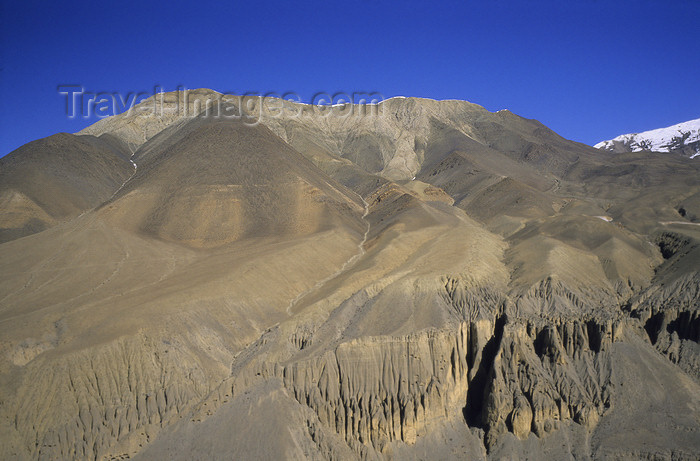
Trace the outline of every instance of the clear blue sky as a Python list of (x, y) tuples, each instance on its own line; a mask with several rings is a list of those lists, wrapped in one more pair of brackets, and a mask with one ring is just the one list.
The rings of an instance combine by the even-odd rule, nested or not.
[(69, 120), (65, 115), (65, 98), (55, 90), (58, 84), (80, 84), (90, 91), (152, 91), (157, 84), (170, 91), (183, 84), (189, 88), (206, 87), (226, 92), (295, 92), (307, 98), (320, 91), (377, 91), (383, 94), (469, 100), (492, 110), (507, 108), (520, 115), (539, 120), (567, 138), (591, 144), (624, 133), (651, 129), (700, 117), (700, 65), (698, 61), (700, 41), (700, 0), (557, 0), (427, 2), (371, 0), (325, 1), (125, 2), (2, 0), (0, 16), (0, 156), (31, 140), (63, 131), (76, 132), (92, 122), (86, 119)]

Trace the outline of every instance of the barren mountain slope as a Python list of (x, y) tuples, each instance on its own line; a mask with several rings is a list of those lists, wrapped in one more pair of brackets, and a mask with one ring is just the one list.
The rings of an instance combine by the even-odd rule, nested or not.
[(167, 153), (153, 151), (152, 159), (144, 159), (136, 173), (105, 205), (44, 232), (2, 245), (1, 319), (2, 337), (2, 428), (5, 456), (101, 457), (118, 449), (131, 454), (151, 435), (226, 377), (234, 353), (272, 323), (286, 317), (289, 300), (334, 272), (356, 253), (364, 230), (362, 199), (345, 195), (337, 184), (263, 127), (245, 128), (229, 123), (195, 120), (191, 136)]
[(100, 204), (109, 198), (135, 169), (128, 159), (127, 148), (122, 142), (108, 134), (96, 138), (92, 136), (78, 136), (62, 133), (28, 143), (0, 160), (0, 201), (1, 206), (0, 243), (44, 230), (59, 222), (76, 216), (81, 212)]
[(555, 211), (603, 215), (612, 209), (620, 220), (630, 212), (627, 201), (638, 201), (632, 209), (639, 210), (625, 224), (647, 233), (658, 221), (674, 220), (684, 198), (699, 192), (696, 180), (700, 166), (683, 158), (658, 156), (641, 153), (615, 155), (564, 139), (538, 122), (520, 117), (506, 110), (492, 113), (477, 105), (462, 101), (438, 101), (416, 98), (393, 98), (374, 105), (312, 106), (274, 99), (242, 98), (203, 89), (188, 92), (157, 95), (137, 106), (131, 115), (123, 114), (102, 120), (80, 133), (93, 134), (111, 133), (130, 143), (141, 144), (165, 127), (177, 132), (190, 115), (209, 106), (213, 109), (232, 104), (247, 107), (244, 111), (219, 109), (221, 114), (242, 114), (245, 123), (260, 121), (326, 172), (342, 183), (368, 194), (384, 180), (404, 181), (416, 178), (446, 191), (463, 208), (488, 222), (490, 204), (518, 204), (514, 209), (500, 211), (492, 228), (500, 231), (525, 218), (548, 215)]
[[(375, 115), (358, 112), (379, 107), (338, 106), (322, 109), (285, 102), (285, 117), (247, 107), (257, 118), (121, 115), (102, 120), (83, 132), (111, 136), (134, 148), (135, 173), (99, 207), (42, 232), (0, 245), (0, 432), (2, 458), (173, 459), (697, 459), (700, 449), (699, 317), (697, 208), (700, 185), (698, 167), (689, 159), (628, 154), (614, 155), (562, 139), (537, 122), (503, 111), (494, 114), (468, 102), (392, 98)], [(183, 96), (171, 93), (162, 97), (171, 108)], [(201, 89), (197, 97), (215, 99), (217, 94)], [(192, 112), (206, 104), (189, 101)]]
[(353, 214), (364, 207), (359, 196), (331, 179), (309, 161), (262, 126), (249, 127), (238, 121), (218, 121), (198, 117), (179, 130), (188, 134), (173, 141), (154, 139), (159, 145), (159, 150), (151, 150), (148, 142), (134, 157), (140, 168), (123, 188), (99, 212), (120, 226), (194, 246), (215, 246), (246, 237), (276, 237), (297, 236), (344, 226), (361, 233), (365, 227)]

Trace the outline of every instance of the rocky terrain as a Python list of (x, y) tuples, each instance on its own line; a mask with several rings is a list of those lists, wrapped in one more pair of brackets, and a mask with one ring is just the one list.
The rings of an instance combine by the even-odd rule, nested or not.
[(172, 92), (144, 102), (132, 112), (106, 118), (75, 135), (61, 134), (29, 143), (0, 160), (0, 455), (2, 459), (367, 459), (696, 460), (700, 454), (700, 161), (626, 148), (614, 153), (566, 140), (538, 122), (504, 111), (493, 113), (468, 102), (395, 97), (375, 105), (310, 106), (286, 101), (249, 99), (198, 89), (187, 96)]

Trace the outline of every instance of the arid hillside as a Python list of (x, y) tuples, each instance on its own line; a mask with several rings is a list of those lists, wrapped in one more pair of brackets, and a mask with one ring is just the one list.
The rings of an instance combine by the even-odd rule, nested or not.
[(394, 97), (375, 105), (309, 106), (286, 101), (246, 100), (198, 89), (186, 100), (181, 92), (142, 102), (142, 109), (106, 118), (76, 134), (59, 134), (27, 144), (0, 161), (0, 459), (190, 460), (195, 459), (366, 459), (697, 460), (700, 456), (700, 158), (647, 152), (611, 153), (564, 139), (537, 121), (463, 102)]

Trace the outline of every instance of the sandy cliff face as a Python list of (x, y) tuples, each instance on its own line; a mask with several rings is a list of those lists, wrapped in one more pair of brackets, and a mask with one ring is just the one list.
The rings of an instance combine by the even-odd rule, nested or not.
[[(62, 157), (89, 156), (94, 166), (55, 163), (56, 191), (83, 191), (92, 199), (77, 202), (78, 193), (52, 194), (61, 215), (35, 197), (27, 206), (33, 175), (18, 173), (1, 185), (14, 209), (47, 219), (42, 228), (9, 236), (0, 250), (0, 454), (9, 459), (569, 459), (697, 459), (700, 452), (699, 309), (699, 172), (694, 160), (641, 153), (611, 155), (561, 138), (538, 123), (504, 111), (495, 114), (467, 102), (396, 98), (383, 102), (377, 114), (351, 117), (343, 112), (367, 107), (316, 108), (288, 103), (284, 115), (250, 106), (245, 119), (138, 114), (111, 116), (59, 144)], [(15, 152), (16, 163), (47, 155), (42, 141)], [(187, 108), (194, 114), (218, 94), (202, 89)], [(162, 100), (167, 109), (176, 106), (183, 95), (166, 94)]]

